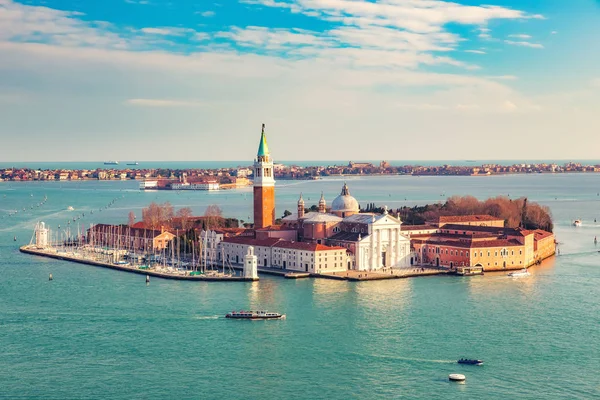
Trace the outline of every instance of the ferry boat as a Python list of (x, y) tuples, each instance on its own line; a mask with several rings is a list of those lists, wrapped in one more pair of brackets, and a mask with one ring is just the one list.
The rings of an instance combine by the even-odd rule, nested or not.
[(233, 311), (230, 313), (226, 314), (225, 318), (236, 319), (247, 319), (251, 320), (268, 319), (284, 319), (286, 318), (285, 314), (281, 314), (272, 312), (262, 311)]
[(134, 161), (135, 162), (127, 163), (126, 165), (132, 166), (139, 165), (139, 163)]
[(457, 361), (459, 364), (476, 365), (483, 365), (483, 360), (473, 359), (464, 359), (462, 358)]
[(456, 275), (465, 276), (469, 276), (482, 275), (484, 274), (483, 267), (479, 266), (470, 266), (466, 267), (462, 266), (461, 267), (457, 267), (455, 273)]
[(511, 277), (521, 277), (530, 276), (530, 273), (526, 270), (528, 269), (523, 269), (521, 270), (509, 273), (508, 276)]
[(577, 219), (573, 221), (573, 226), (577, 227), (581, 227), (582, 225), (582, 221), (579, 219)]
[(117, 165), (120, 163), (117, 161), (108, 161), (104, 162), (104, 165)]

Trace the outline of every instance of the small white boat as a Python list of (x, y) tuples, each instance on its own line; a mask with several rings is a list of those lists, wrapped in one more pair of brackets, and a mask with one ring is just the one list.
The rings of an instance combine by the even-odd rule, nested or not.
[(577, 227), (581, 227), (582, 225), (582, 221), (579, 219), (577, 219), (573, 221), (573, 226)]
[(461, 374), (449, 374), (449, 377), (448, 377), (450, 381), (464, 382), (466, 379), (465, 375)]
[(531, 275), (526, 268), (521, 270), (512, 272), (507, 275), (510, 277), (522, 277), (529, 276)]
[(69, 211), (74, 211), (74, 208), (72, 206), (68, 206), (67, 209)]

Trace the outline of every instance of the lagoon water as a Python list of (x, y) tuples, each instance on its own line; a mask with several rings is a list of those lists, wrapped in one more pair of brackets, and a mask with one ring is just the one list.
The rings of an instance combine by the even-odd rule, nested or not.
[[(17, 247), (30, 241), (35, 222), (42, 220), (55, 229), (85, 211), (85, 217), (77, 221), (81, 229), (95, 222), (109, 223), (126, 222), (129, 210), (140, 216), (142, 207), (153, 201), (170, 201), (176, 208), (189, 206), (200, 215), (208, 204), (220, 204), (225, 214), (247, 220), (251, 214), (252, 188), (215, 192), (139, 192), (136, 182), (90, 182), (0, 183), (0, 398), (80, 398), (315, 399), (382, 398), (587, 399), (600, 397), (600, 254), (592, 239), (600, 234), (600, 189), (600, 174), (543, 175), (478, 177), (416, 177), (404, 176), (347, 178), (351, 193), (363, 204), (371, 201), (391, 208), (442, 201), (452, 194), (472, 194), (480, 198), (498, 195), (523, 196), (551, 207), (561, 254), (531, 269), (532, 276), (513, 280), (500, 273), (471, 278), (435, 277), (373, 282), (342, 282), (316, 279), (288, 280), (265, 276), (255, 283), (182, 282), (153, 279), (147, 287), (142, 276), (20, 254)], [(309, 205), (317, 202), (322, 190), (329, 202), (339, 193), (344, 180), (335, 178), (317, 181), (282, 181), (277, 183), (277, 214), (294, 209), (300, 191)], [(221, 317), (228, 311), (243, 308), (263, 308), (288, 314), (285, 321), (230, 321)], [(485, 359), (483, 367), (457, 365), (455, 361), (462, 356)], [(466, 385), (449, 383), (448, 373), (466, 374)], [(570, 225), (577, 217), (584, 221), (579, 229)], [(46, 194), (49, 198), (43, 206), (36, 207)], [(115, 198), (114, 206), (104, 209)]]

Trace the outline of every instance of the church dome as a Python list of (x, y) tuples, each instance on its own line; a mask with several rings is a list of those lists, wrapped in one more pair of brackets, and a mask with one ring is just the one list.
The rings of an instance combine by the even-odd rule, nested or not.
[(359, 205), (356, 199), (350, 195), (348, 187), (345, 182), (341, 194), (333, 200), (331, 208), (332, 212), (346, 212), (359, 213)]

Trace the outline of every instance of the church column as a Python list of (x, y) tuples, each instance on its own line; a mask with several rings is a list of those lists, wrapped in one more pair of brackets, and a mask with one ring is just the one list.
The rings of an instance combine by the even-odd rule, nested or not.
[(378, 256), (377, 254), (375, 269), (379, 269), (382, 266), (383, 262), (382, 256), (383, 250), (383, 245), (382, 230), (378, 228), (377, 233), (377, 246)]
[(394, 229), (390, 228), (389, 231), (389, 244), (388, 248), (390, 249), (389, 264), (390, 267), (396, 264), (398, 251), (398, 245), (397, 247), (398, 242), (397, 229)]

